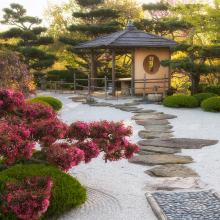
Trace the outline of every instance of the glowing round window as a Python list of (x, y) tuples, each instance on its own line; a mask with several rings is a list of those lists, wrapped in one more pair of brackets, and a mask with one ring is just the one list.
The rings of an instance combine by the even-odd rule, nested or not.
[(159, 69), (160, 65), (160, 61), (158, 57), (154, 55), (148, 55), (144, 60), (143, 65), (144, 69), (147, 73), (152, 74), (156, 73)]

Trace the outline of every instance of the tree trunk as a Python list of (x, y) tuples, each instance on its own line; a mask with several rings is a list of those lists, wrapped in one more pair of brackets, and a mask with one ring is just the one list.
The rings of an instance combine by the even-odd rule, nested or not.
[(197, 93), (198, 93), (199, 89), (200, 75), (201, 74), (195, 74), (197, 75), (191, 74), (191, 80), (192, 84), (191, 89), (191, 94), (193, 95)]

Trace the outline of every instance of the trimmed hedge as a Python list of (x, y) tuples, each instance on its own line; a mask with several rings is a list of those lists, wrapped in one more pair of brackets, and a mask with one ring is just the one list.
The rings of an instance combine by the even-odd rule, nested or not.
[(207, 99), (202, 102), (201, 106), (204, 111), (215, 112), (220, 112), (220, 96), (216, 97), (212, 97)]
[(199, 104), (203, 103), (201, 102), (209, 98), (217, 96), (216, 94), (212, 93), (197, 93), (199, 94), (195, 94), (194, 97), (198, 100)]
[[(56, 218), (62, 214), (82, 204), (86, 201), (86, 190), (76, 179), (71, 176), (67, 174), (62, 172), (56, 168), (48, 165), (38, 164), (31, 164), (23, 165), (19, 164), (21, 165), (16, 165), (12, 167), (0, 172), (0, 194), (4, 189), (6, 182), (16, 180), (21, 180), (26, 177), (37, 176), (51, 176), (54, 184), (52, 190), (52, 194), (49, 207), (43, 218), (43, 219), (50, 218)], [(3, 219), (8, 220), (13, 220), (18, 219), (14, 216), (10, 215), (11, 216), (3, 216), (2, 220)]]
[(199, 106), (199, 102), (198, 101), (195, 97), (191, 96), (183, 95), (174, 95), (172, 96), (167, 96), (163, 101), (163, 105), (167, 107), (182, 108), (180, 107), (187, 108), (194, 108)]
[(38, 97), (31, 99), (30, 102), (38, 102), (43, 103), (41, 102), (49, 104), (55, 111), (59, 111), (61, 109), (63, 104), (62, 103), (59, 99), (49, 96), (38, 96)]

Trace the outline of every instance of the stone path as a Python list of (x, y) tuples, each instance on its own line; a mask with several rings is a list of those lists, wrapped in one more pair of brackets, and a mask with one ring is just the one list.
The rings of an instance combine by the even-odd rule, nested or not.
[(215, 192), (211, 191), (191, 191), (189, 192), (156, 192), (147, 196), (149, 203), (154, 207), (154, 211), (160, 220), (220, 220), (220, 198)]
[(154, 167), (150, 167), (144, 172), (148, 175), (155, 177), (152, 186), (149, 182), (146, 188), (147, 194), (147, 198), (152, 208), (159, 220), (220, 220), (220, 198), (210, 191), (204, 190), (206, 187), (200, 180), (197, 173), (183, 164), (193, 163), (193, 159), (189, 156), (177, 155), (183, 149), (199, 149), (207, 146), (214, 145), (219, 141), (215, 140), (211, 140), (184, 138), (174, 138), (172, 127), (170, 124), (169, 120), (177, 118), (175, 115), (167, 114), (149, 109), (144, 109), (137, 106), (142, 102), (137, 102), (115, 105), (104, 102), (97, 102), (87, 103), (85, 97), (73, 100), (89, 104), (92, 106), (110, 107), (133, 113), (132, 120), (135, 120), (136, 124), (143, 126), (143, 130), (139, 131), (138, 134), (141, 139), (138, 143), (141, 151), (128, 162)]

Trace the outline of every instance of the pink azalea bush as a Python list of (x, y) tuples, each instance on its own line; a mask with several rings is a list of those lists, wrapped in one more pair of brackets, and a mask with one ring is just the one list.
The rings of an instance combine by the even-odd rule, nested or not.
[[(90, 123), (78, 121), (68, 125), (61, 121), (57, 114), (51, 107), (38, 103), (27, 103), (22, 93), (16, 92), (9, 90), (0, 90), (0, 156), (3, 163), (7, 166), (11, 166), (18, 162), (23, 162), (27, 160), (31, 160), (51, 164), (56, 167), (65, 172), (78, 165), (82, 162), (88, 163), (102, 153), (105, 161), (116, 161), (122, 159), (130, 159), (139, 149), (136, 145), (129, 142), (128, 138), (132, 133), (131, 127), (127, 127), (121, 122), (116, 123), (107, 121), (91, 122)], [(39, 219), (46, 211), (49, 205), (50, 192), (52, 185), (51, 179), (40, 179), (44, 177), (32, 179), (27, 179), (21, 183), (9, 183), (6, 187), (6, 193), (3, 195), (6, 202), (2, 208), (7, 212), (12, 211), (19, 219), (30, 220)], [(41, 159), (35, 158), (36, 144), (38, 143), (41, 148)]]
[(16, 217), (22, 220), (36, 220), (40, 218), (47, 210), (50, 203), (51, 191), (53, 184), (53, 180), (49, 177), (29, 177), (22, 181), (10, 182), (6, 183), (6, 188), (2, 198), (3, 203), (1, 208), (5, 214), (12, 212), (16, 215)]

